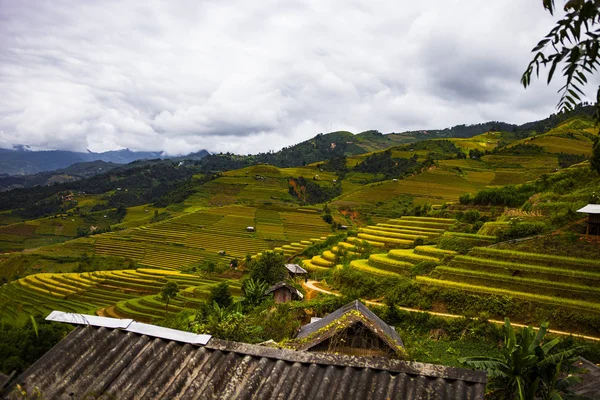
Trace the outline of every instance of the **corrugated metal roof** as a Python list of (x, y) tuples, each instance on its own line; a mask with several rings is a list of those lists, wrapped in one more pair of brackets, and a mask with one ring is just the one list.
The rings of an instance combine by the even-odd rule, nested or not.
[(15, 380), (29, 390), (37, 387), (46, 399), (94, 398), (145, 399), (413, 399), (483, 399), (486, 377), (485, 372), (379, 358), (366, 358), (285, 350), (213, 339), (205, 347), (170, 341), (115, 329), (81, 325)]
[(582, 213), (596, 214), (600, 214), (600, 204), (589, 204), (578, 210), (576, 211)]
[(308, 272), (297, 264), (285, 264), (285, 266), (291, 273), (298, 274), (307, 274)]
[(355, 300), (329, 314), (317, 321), (304, 326), (300, 330), (296, 338), (305, 338), (310, 336), (322, 329), (331, 326), (332, 322), (341, 318), (347, 313), (354, 310), (359, 312), (368, 320), (381, 330), (399, 346), (404, 347), (403, 343), (401, 338), (394, 328), (388, 325), (358, 300)]
[(109, 328), (116, 328), (131, 332), (148, 335), (149, 336), (193, 344), (204, 345), (210, 340), (211, 335), (202, 334), (198, 334), (137, 322), (132, 319), (121, 319), (95, 316), (91, 315), (53, 311), (46, 318), (46, 320), (58, 322), (63, 322), (75, 324)]

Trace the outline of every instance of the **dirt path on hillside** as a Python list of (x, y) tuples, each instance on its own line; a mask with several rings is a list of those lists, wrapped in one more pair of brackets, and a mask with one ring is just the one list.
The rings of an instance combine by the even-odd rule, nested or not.
[[(461, 318), (465, 316), (460, 315), (436, 312), (417, 309), (397, 306), (397, 308), (404, 311), (425, 313), (446, 318)], [(589, 340), (596, 341), (600, 341), (600, 337), (591, 336), (570, 332), (548, 329), (547, 332), (558, 335), (571, 336)], [(314, 291), (337, 296), (341, 294), (321, 288), (316, 285), (320, 282), (310, 280), (302, 285), (310, 291)], [(367, 304), (377, 306), (385, 306), (384, 303), (366, 300), (362, 300)], [(495, 324), (504, 325), (504, 321), (490, 319), (488, 321)], [(512, 327), (526, 327), (526, 325), (511, 322)], [(309, 295), (308, 298), (312, 298)]]

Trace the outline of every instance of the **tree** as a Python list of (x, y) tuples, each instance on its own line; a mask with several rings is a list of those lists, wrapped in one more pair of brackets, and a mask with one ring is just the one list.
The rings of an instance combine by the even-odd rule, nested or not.
[[(600, 64), (600, 30), (597, 26), (600, 22), (600, 0), (567, 0), (564, 7), (566, 14), (555, 26), (531, 51), (535, 54), (521, 78), (521, 82), (526, 89), (531, 83), (531, 77), (534, 71), (538, 78), (540, 65), (550, 67), (546, 83), (550, 83), (558, 66), (562, 66), (562, 74), (566, 82), (559, 90), (561, 96), (558, 105), (559, 111), (571, 111), (582, 101), (582, 96), (586, 97), (582, 89), (588, 82), (588, 76), (597, 71)], [(596, 122), (600, 122), (600, 85), (596, 94), (595, 115)], [(553, 15), (555, 10), (555, 0), (542, 0), (544, 8)], [(600, 169), (597, 163), (593, 166), (600, 174)], [(594, 149), (598, 148), (600, 144), (596, 141)]]
[(209, 299), (209, 303), (215, 303), (222, 307), (227, 308), (233, 303), (233, 299), (228, 286), (227, 282), (222, 282), (215, 286), (211, 290), (211, 294)]
[(463, 358), (458, 361), (472, 368), (488, 370), (488, 379), (487, 394), (490, 399), (508, 399), (531, 400), (535, 399), (556, 400), (574, 398), (569, 396), (568, 387), (580, 379), (570, 374), (581, 370), (573, 366), (578, 357), (579, 347), (556, 351), (557, 346), (561, 341), (559, 337), (549, 341), (544, 341), (547, 330), (548, 322), (542, 323), (536, 335), (532, 326), (522, 328), (520, 335), (516, 334), (507, 317), (505, 323), (505, 337), (501, 357), (495, 358), (486, 356)]
[(178, 285), (177, 282), (173, 281), (168, 281), (165, 286), (162, 287), (160, 295), (161, 299), (166, 302), (165, 310), (168, 315), (168, 306), (171, 299), (176, 297), (178, 293), (180, 290)]
[(285, 262), (285, 256), (281, 253), (270, 251), (265, 251), (258, 257), (250, 262), (249, 271), (250, 269), (250, 277), (256, 281), (263, 281), (270, 285), (274, 284), (284, 279), (286, 275)]

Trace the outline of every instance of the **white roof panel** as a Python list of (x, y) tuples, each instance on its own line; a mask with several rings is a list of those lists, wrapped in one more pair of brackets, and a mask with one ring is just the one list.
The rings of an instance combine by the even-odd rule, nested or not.
[(600, 214), (600, 204), (589, 204), (578, 210), (576, 211), (582, 213), (596, 214)]
[(140, 323), (134, 321), (126, 330), (132, 332), (149, 336), (162, 338), (164, 339), (194, 344), (198, 344), (203, 345), (207, 344), (212, 335), (198, 334), (161, 327), (155, 325)]
[(120, 329), (126, 331), (164, 339), (182, 342), (199, 345), (206, 345), (211, 338), (212, 335), (198, 334), (161, 327), (154, 325), (137, 322), (131, 319), (120, 319), (73, 313), (69, 313), (58, 311), (52, 311), (46, 318), (46, 320), (58, 322), (63, 322), (82, 325), (88, 325), (116, 329)]
[(99, 326), (101, 327), (125, 329), (134, 321), (131, 319), (122, 319), (103, 317), (98, 316), (63, 312), (59, 311), (52, 311), (46, 318), (46, 320), (58, 322), (63, 322), (84, 325)]

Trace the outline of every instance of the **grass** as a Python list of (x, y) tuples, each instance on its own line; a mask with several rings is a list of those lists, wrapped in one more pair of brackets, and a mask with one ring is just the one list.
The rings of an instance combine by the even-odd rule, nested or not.
[(385, 254), (372, 254), (367, 261), (369, 265), (375, 268), (398, 273), (405, 273), (414, 265), (409, 262), (396, 260), (389, 257)]
[(423, 255), (416, 254), (411, 250), (390, 250), (387, 256), (395, 260), (408, 262), (411, 263), (415, 263), (427, 261), (430, 262), (440, 262), (439, 258)]
[(381, 276), (386, 277), (397, 277), (401, 275), (397, 273), (387, 270), (386, 270), (371, 266), (367, 260), (355, 260), (350, 263), (351, 267), (355, 268), (361, 271)]
[(576, 282), (584, 282), (587, 280), (592, 280), (600, 282), (600, 273), (589, 272), (571, 269), (556, 268), (537, 265), (500, 261), (488, 258), (486, 259), (468, 256), (455, 256), (452, 261), (452, 265), (470, 266), (474, 269), (486, 270), (495, 270), (511, 275), (518, 271), (522, 273), (528, 272), (534, 275), (551, 277), (572, 278)]
[(600, 260), (589, 259), (565, 256), (560, 256), (548, 254), (525, 252), (520, 251), (481, 247), (476, 247), (472, 249), (471, 254), (478, 256), (489, 257), (496, 259), (534, 264), (540, 264), (546, 266), (570, 267), (600, 272)]
[(537, 279), (491, 273), (487, 271), (479, 271), (441, 266), (438, 266), (435, 271), (440, 274), (442, 279), (466, 283), (477, 284), (493, 287), (505, 288), (510, 290), (536, 293), (558, 297), (566, 297), (584, 300), (594, 302), (599, 302), (600, 298), (600, 288), (552, 280)]
[(479, 285), (468, 284), (431, 278), (423, 276), (417, 276), (416, 279), (418, 283), (435, 286), (443, 288), (455, 289), (470, 292), (489, 294), (504, 295), (548, 305), (553, 305), (587, 311), (600, 312), (600, 304), (577, 300), (567, 299), (537, 294), (533, 294)]

